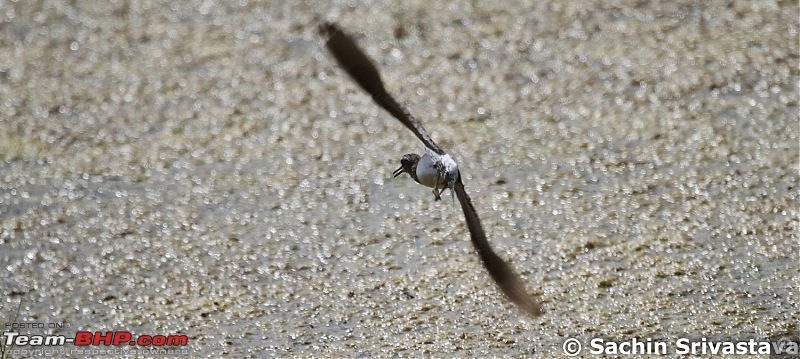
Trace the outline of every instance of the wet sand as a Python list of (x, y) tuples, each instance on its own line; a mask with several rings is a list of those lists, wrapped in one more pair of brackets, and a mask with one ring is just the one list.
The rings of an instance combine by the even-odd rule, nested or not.
[[(8, 4), (0, 12), (0, 204), (0, 322), (9, 322), (22, 299), (19, 322), (64, 324), (62, 329), (23, 329), (32, 334), (117, 330), (146, 335), (187, 334), (190, 357), (561, 357), (564, 340), (577, 337), (587, 351), (590, 339), (675, 341), (680, 338), (759, 339), (799, 331), (798, 190), (798, 3), (606, 4), (409, 2), (405, 6), (240, 2), (164, 2)], [(407, 178), (390, 178), (403, 153), (422, 151), (413, 135), (371, 102), (328, 57), (315, 29), (320, 21), (336, 21), (354, 35), (381, 67), (387, 87), (409, 106), (439, 144), (459, 162), (464, 181), (496, 250), (510, 261), (544, 303), (546, 314), (534, 320), (523, 316), (501, 298), (473, 252), (458, 204), (433, 201), (430, 191)]]

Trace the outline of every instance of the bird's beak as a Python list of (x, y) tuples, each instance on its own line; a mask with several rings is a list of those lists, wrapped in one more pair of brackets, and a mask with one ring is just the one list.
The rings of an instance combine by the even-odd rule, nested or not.
[(393, 173), (393, 177), (396, 177), (405, 172), (403, 166), (401, 166), (401, 167), (394, 171)]

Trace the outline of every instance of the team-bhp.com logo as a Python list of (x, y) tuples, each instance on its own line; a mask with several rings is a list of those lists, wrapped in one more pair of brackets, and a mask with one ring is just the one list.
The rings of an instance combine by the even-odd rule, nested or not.
[(117, 332), (108, 332), (105, 334), (98, 332), (93, 333), (84, 331), (78, 331), (73, 344), (77, 346), (100, 345), (112, 345), (117, 346), (127, 344), (133, 346), (133, 345), (146, 346), (186, 346), (188, 343), (188, 337), (185, 335), (157, 335), (153, 336), (145, 335), (141, 335), (134, 338), (130, 332), (123, 331)]
[[(35, 335), (16, 332), (4, 332), (0, 338), (0, 358), (23, 356), (38, 356), (45, 355), (50, 356), (95, 355), (93, 354), (118, 356), (133, 355), (178, 354), (187, 354), (188, 337), (184, 335), (134, 335), (127, 331), (92, 332), (86, 331), (77, 331), (74, 337), (56, 334)], [(70, 343), (76, 347), (72, 349), (63, 347)]]
[(76, 346), (98, 346), (103, 345), (108, 346), (133, 345), (144, 346), (184, 346), (188, 345), (188, 337), (185, 335), (154, 335), (156, 336), (145, 335), (133, 336), (130, 332), (124, 331), (110, 331), (105, 333), (101, 332), (78, 331), (74, 338), (68, 338), (63, 335), (24, 335), (14, 332), (8, 332), (4, 333), (3, 343), (5, 347), (26, 346), (36, 346), (40, 345), (51, 346), (62, 346), (68, 343), (74, 344)]

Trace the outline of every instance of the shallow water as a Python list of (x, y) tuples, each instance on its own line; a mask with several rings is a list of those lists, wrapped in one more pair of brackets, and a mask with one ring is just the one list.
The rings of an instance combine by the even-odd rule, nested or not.
[[(0, 320), (10, 319), (22, 299), (19, 322), (62, 323), (64, 329), (30, 329), (31, 334), (124, 330), (147, 335), (187, 334), (191, 357), (246, 356), (397, 357), (560, 356), (566, 338), (620, 340), (652, 338), (672, 342), (682, 337), (744, 340), (797, 332), (798, 314), (798, 47), (796, 3), (593, 5), (513, 2), (500, 5), (408, 1), (403, 7), (291, 2), (169, 2), (127, 3), (9, 3), (1, 13), (0, 47), (0, 148)], [(501, 298), (475, 256), (457, 203), (432, 201), (431, 192), (407, 178), (390, 178), (403, 153), (422, 151), (415, 138), (364, 96), (327, 55), (314, 27), (322, 20), (336, 21), (355, 36), (381, 67), (387, 87), (411, 108), (437, 142), (458, 160), (467, 189), (498, 252), (511, 261), (546, 308), (542, 318), (525, 318)]]

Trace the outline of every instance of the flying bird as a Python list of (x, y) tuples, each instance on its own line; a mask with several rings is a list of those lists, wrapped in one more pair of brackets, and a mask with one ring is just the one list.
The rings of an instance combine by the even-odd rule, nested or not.
[(421, 156), (417, 154), (407, 154), (402, 157), (400, 167), (393, 172), (394, 178), (406, 172), (417, 182), (433, 189), (435, 200), (440, 200), (444, 189), (451, 189), (451, 196), (455, 195), (459, 200), (470, 234), (471, 240), (484, 266), (505, 296), (520, 309), (529, 315), (538, 316), (542, 313), (541, 305), (533, 296), (529, 295), (521, 278), (517, 275), (509, 264), (496, 254), (489, 243), (485, 232), (470, 198), (465, 190), (457, 163), (433, 141), (422, 126), (407, 109), (398, 103), (386, 90), (377, 68), (355, 41), (334, 23), (324, 23), (319, 26), (321, 34), (327, 37), (326, 46), (339, 64), (361, 88), (371, 95), (374, 101), (410, 130), (425, 145), (425, 153)]

